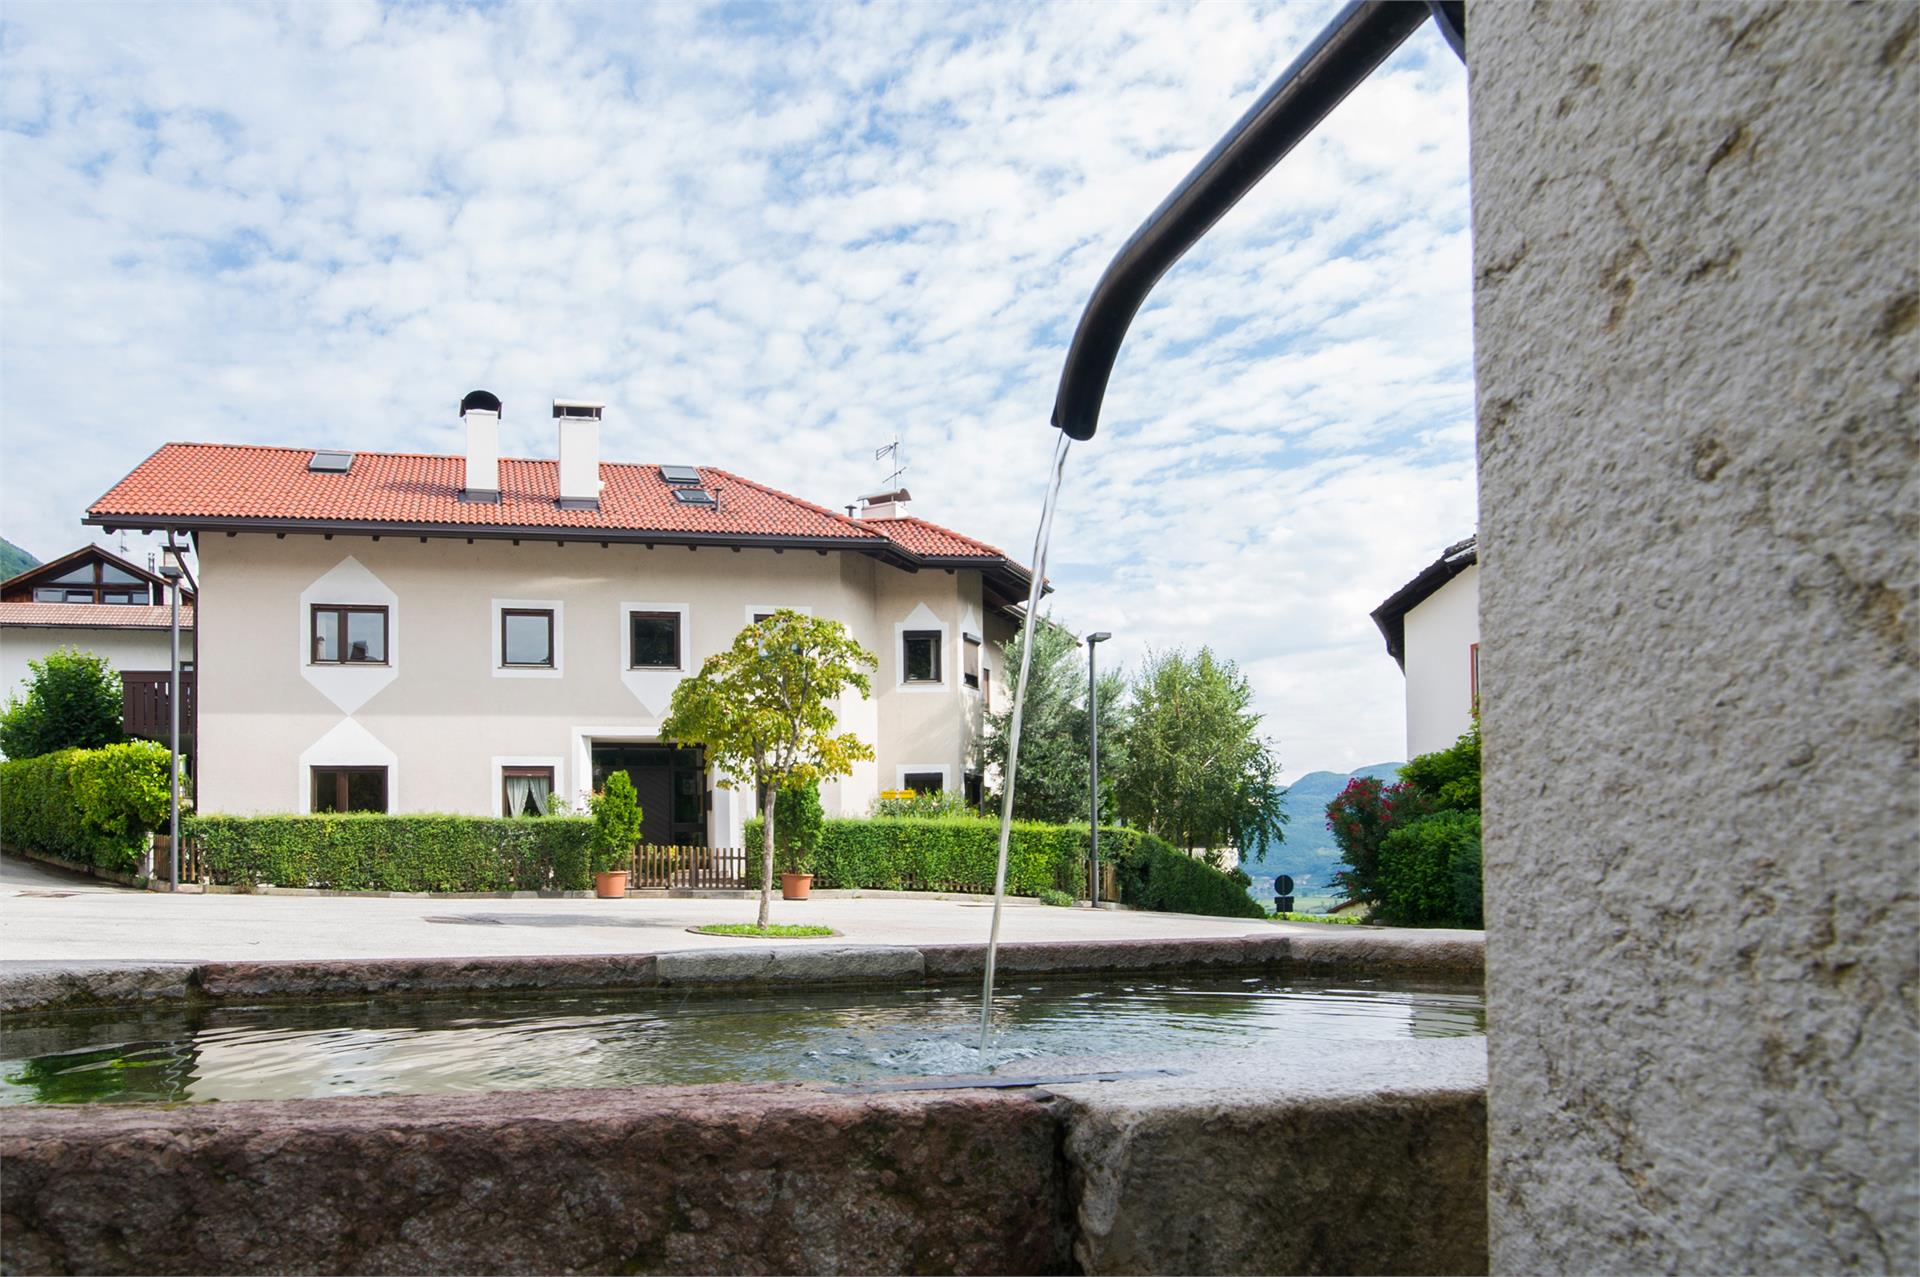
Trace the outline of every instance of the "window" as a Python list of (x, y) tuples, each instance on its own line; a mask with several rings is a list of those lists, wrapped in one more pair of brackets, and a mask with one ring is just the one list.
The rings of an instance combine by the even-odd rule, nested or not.
[(502, 769), (503, 783), (503, 810), (506, 817), (524, 816), (544, 816), (549, 813), (554, 784), (554, 769), (550, 767), (509, 766)]
[(385, 664), (387, 660), (388, 611), (384, 606), (314, 605), (311, 612), (311, 663), (316, 664)]
[(554, 649), (554, 612), (549, 609), (501, 609), (501, 657), (503, 666), (551, 668), (555, 666)]
[(991, 668), (983, 665), (981, 671), (981, 694), (983, 711), (992, 711), (991, 675)]
[(635, 612), (629, 614), (630, 644), (629, 668), (677, 669), (681, 667), (680, 644), (680, 619), (677, 613)]
[(963, 678), (965, 685), (976, 689), (981, 687), (981, 639), (974, 635), (963, 635), (963, 649), (964, 653)]
[(934, 630), (908, 630), (903, 632), (903, 655), (904, 681), (937, 683), (941, 681), (940, 631)]
[(1474, 713), (1479, 713), (1479, 643), (1470, 644), (1470, 704)]
[(772, 618), (773, 613), (769, 612), (759, 612), (757, 611), (752, 614), (752, 623), (756, 625)]
[(921, 772), (919, 773), (908, 773), (903, 777), (904, 787), (918, 793), (938, 795), (944, 791), (944, 776), (937, 772)]
[(963, 780), (965, 802), (970, 806), (977, 809), (982, 808), (984, 802), (983, 791), (983, 778), (981, 773), (969, 772), (964, 775)]
[(386, 812), (388, 808), (388, 776), (386, 767), (314, 767), (312, 771), (312, 797), (311, 810), (316, 813), (341, 812)]

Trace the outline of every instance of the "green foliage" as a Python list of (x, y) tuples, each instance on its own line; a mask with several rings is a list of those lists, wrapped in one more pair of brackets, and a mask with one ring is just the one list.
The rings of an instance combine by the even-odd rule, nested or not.
[(1039, 894), (1038, 898), (1042, 904), (1057, 907), (1072, 907), (1076, 902), (1074, 897), (1063, 891), (1052, 889), (1044, 889)]
[(806, 924), (713, 924), (697, 927), (696, 931), (702, 934), (760, 938), (813, 938), (834, 935), (833, 930), (828, 926)]
[[(878, 667), (873, 655), (851, 638), (841, 623), (783, 609), (741, 630), (728, 650), (709, 656), (697, 674), (678, 683), (660, 735), (679, 744), (703, 746), (721, 786), (765, 792), (806, 787), (849, 774), (855, 762), (873, 759), (873, 749), (854, 734), (837, 732), (835, 706), (842, 693), (855, 689), (864, 699), (872, 691), (867, 670)], [(768, 924), (778, 809), (762, 830), (762, 879), (758, 925)]]
[(514, 818), (353, 813), (249, 817), (197, 816), (183, 822), (183, 838), (199, 847), (201, 869), (212, 883), (353, 890), (438, 891), (581, 890), (590, 886), (590, 859), (597, 833), (596, 821), (581, 817)]
[(1346, 869), (1335, 876), (1348, 898), (1372, 904), (1373, 919), (1395, 925), (1477, 927), (1483, 926), (1479, 819), (1481, 740), (1478, 720), (1449, 748), (1416, 757), (1401, 768), (1402, 781), (1389, 785), (1372, 778), (1356, 778), (1328, 807), (1328, 824), (1340, 846)]
[(643, 830), (643, 813), (630, 778), (624, 771), (615, 771), (609, 776), (604, 789), (591, 795), (590, 802), (594, 831), (591, 860), (592, 872), (599, 873), (615, 870), (628, 862)]
[[(1479, 926), (1478, 886), (1480, 851), (1480, 818), (1477, 811), (1449, 811), (1432, 814), (1390, 830), (1380, 846), (1379, 862), (1382, 899), (1376, 911), (1376, 919), (1396, 926)], [(1467, 879), (1471, 879), (1471, 921), (1462, 917), (1461, 898)]]
[(802, 788), (777, 790), (775, 799), (776, 869), (781, 873), (809, 874), (813, 852), (818, 844), (824, 817), (817, 786), (810, 785)]
[(137, 869), (143, 858), (147, 833), (166, 824), (169, 812), (168, 773), (170, 754), (165, 748), (146, 742), (132, 742), (91, 751), (72, 749), (0, 763), (0, 833), (7, 845), (75, 863), (127, 874)]
[[(76, 753), (68, 772), (76, 799), (89, 822), (109, 834), (137, 839), (168, 824), (171, 811), (169, 772), (170, 751), (155, 742), (133, 741)], [(186, 776), (182, 777), (182, 811), (190, 806)]]
[(1115, 862), (1121, 902), (1148, 910), (1231, 917), (1265, 918), (1265, 911), (1246, 893), (1246, 877), (1229, 875), (1151, 835), (1128, 829), (1110, 831), (1102, 828), (1102, 859)]
[[(1089, 755), (1086, 660), (1083, 647), (1071, 632), (1043, 616), (1036, 619), (1014, 799), (1015, 819), (1068, 823), (1089, 817)], [(978, 770), (1005, 778), (1012, 709), (1023, 642), (1019, 636), (1000, 647), (1004, 693), (997, 698), (998, 709), (983, 716), (983, 732), (975, 764)], [(1115, 671), (1100, 675), (1100, 710), (1103, 813), (1113, 813), (1113, 780), (1124, 757), (1125, 743), (1121, 728), (1127, 686), (1122, 673)]]
[(1474, 813), (1476, 821), (1476, 835), (1470, 843), (1464, 843), (1454, 848), (1449, 864), (1453, 887), (1454, 926), (1470, 928), (1484, 928), (1484, 908), (1482, 870), (1482, 848), (1477, 828), (1478, 813)]
[[(938, 819), (886, 818), (825, 820), (812, 865), (816, 886), (823, 888), (992, 893), (998, 845), (998, 822), (963, 817)], [(1121, 901), (1143, 909), (1261, 919), (1265, 912), (1246, 895), (1245, 883), (1136, 830), (1103, 826), (1101, 833), (1102, 860), (1115, 866)], [(1010, 831), (1007, 894), (1035, 898), (1052, 889), (1078, 900), (1086, 895), (1089, 848), (1087, 826), (1015, 821)], [(750, 840), (760, 832), (758, 819), (747, 822)]]
[(1289, 911), (1276, 913), (1272, 915), (1275, 920), (1314, 923), (1341, 924), (1358, 924), (1363, 921), (1361, 917), (1352, 915), (1341, 915), (1319, 914)]
[(1477, 812), (1480, 808), (1481, 782), (1481, 738), (1477, 717), (1469, 729), (1451, 747), (1415, 758), (1401, 768), (1401, 780), (1425, 797), (1433, 810)]
[(1135, 683), (1124, 718), (1124, 748), (1115, 772), (1120, 816), (1127, 824), (1145, 829), (1179, 847), (1214, 849), (1232, 845), (1256, 854), (1284, 839), (1283, 790), (1275, 782), (1279, 764), (1259, 732), (1261, 716), (1252, 710), (1253, 688), (1232, 661), (1219, 661), (1207, 647), (1190, 657), (1181, 652), (1150, 656)]
[(122, 741), (122, 688), (106, 659), (68, 647), (49, 652), (42, 660), (28, 662), (31, 673), (23, 698), (9, 698), (0, 716), (0, 752), (13, 759), (25, 759), (69, 748), (92, 749)]
[(915, 818), (963, 818), (984, 819), (983, 814), (967, 803), (963, 794), (953, 791), (908, 791), (905, 797), (879, 797), (873, 804), (872, 815)]
[(1327, 826), (1334, 836), (1345, 868), (1334, 874), (1335, 885), (1342, 890), (1344, 899), (1378, 905), (1382, 897), (1379, 863), (1380, 846), (1392, 829), (1428, 814), (1431, 809), (1425, 797), (1406, 783), (1388, 784), (1376, 777), (1357, 776), (1326, 807)]

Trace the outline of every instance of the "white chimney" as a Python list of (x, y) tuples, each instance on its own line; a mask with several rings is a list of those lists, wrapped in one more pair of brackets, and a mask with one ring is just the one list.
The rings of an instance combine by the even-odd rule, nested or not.
[(500, 400), (489, 392), (477, 390), (462, 398), (460, 410), (466, 433), (465, 475), (459, 499), (469, 502), (498, 502), (500, 495), (498, 473)]
[(861, 519), (893, 519), (906, 517), (910, 493), (903, 488), (884, 492), (869, 494), (861, 497), (857, 517)]
[(599, 433), (604, 404), (556, 399), (552, 405), (558, 433), (559, 507), (565, 509), (598, 509), (601, 484), (599, 466)]

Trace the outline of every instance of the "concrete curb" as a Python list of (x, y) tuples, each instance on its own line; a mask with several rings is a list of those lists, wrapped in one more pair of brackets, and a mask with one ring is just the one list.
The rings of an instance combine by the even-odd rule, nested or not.
[[(429, 996), (484, 992), (801, 984), (882, 984), (974, 978), (984, 973), (984, 944), (915, 946), (844, 945), (698, 948), (656, 954), (194, 963), (58, 963), (0, 964), (0, 1013), (141, 1004), (161, 1000), (208, 1002), (310, 997)], [(1242, 937), (1006, 943), (999, 949), (998, 970), (1005, 975), (1246, 970), (1477, 977), (1483, 972), (1484, 942), (1471, 934), (1380, 931), (1359, 935), (1276, 932)]]

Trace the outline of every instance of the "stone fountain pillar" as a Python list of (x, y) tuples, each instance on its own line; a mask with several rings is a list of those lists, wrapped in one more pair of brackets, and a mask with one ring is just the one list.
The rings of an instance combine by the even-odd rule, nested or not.
[(1493, 1266), (1497, 1272), (1919, 1270), (1920, 1036), (1916, 1035), (1916, 878), (1920, 876), (1920, 664), (1916, 651), (1916, 449), (1920, 379), (1920, 12), (1911, 4), (1525, 4), (1483, 0), (1468, 11), (1475, 247), (1490, 1077), (1490, 1206)]

